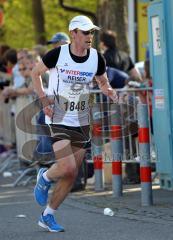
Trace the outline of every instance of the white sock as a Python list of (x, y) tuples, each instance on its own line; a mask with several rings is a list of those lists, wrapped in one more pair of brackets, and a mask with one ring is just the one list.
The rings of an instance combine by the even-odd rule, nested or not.
[(51, 181), (47, 176), (47, 171), (45, 171), (42, 176), (43, 176), (44, 180), (48, 181), (46, 182), (51, 182)]
[(48, 204), (47, 206), (43, 213), (43, 216), (47, 216), (45, 215), (49, 214), (53, 215), (56, 210), (55, 210), (50, 207), (49, 206)]

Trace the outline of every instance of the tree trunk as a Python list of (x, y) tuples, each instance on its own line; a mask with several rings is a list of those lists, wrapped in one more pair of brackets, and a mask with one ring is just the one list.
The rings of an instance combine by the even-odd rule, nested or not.
[(129, 52), (129, 47), (127, 37), (127, 0), (102, 0), (99, 6), (98, 10), (98, 14), (99, 24), (102, 28), (104, 30), (111, 30), (116, 32), (117, 38), (117, 44), (118, 48), (126, 52)]
[(43, 44), (43, 46), (46, 42), (45, 34), (44, 19), (44, 13), (42, 5), (42, 0), (32, 0), (32, 8), (33, 18), (33, 22), (35, 29), (35, 40), (37, 44)]

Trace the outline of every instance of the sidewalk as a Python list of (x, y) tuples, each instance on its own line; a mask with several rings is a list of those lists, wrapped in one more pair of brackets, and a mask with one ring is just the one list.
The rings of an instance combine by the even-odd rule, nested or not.
[(140, 185), (123, 185), (123, 196), (119, 198), (113, 197), (111, 189), (111, 186), (107, 186), (106, 190), (102, 192), (94, 192), (94, 186), (89, 184), (87, 188), (84, 192), (73, 193), (70, 197), (76, 201), (78, 201), (91, 206), (95, 206), (99, 212), (103, 212), (105, 207), (111, 208), (114, 212), (114, 217), (118, 217), (127, 219), (136, 220), (142, 222), (146, 222), (157, 223), (167, 225), (173, 225), (173, 191), (169, 191), (160, 189), (159, 185), (153, 185), (153, 202), (154, 202), (153, 206), (147, 207), (141, 207), (141, 200)]
[[(172, 228), (173, 220), (173, 192), (160, 189), (158, 185), (153, 185), (153, 195), (154, 205), (149, 207), (141, 207), (140, 185), (124, 185), (123, 197), (119, 198), (112, 197), (111, 185), (107, 186), (105, 190), (101, 192), (94, 192), (94, 186), (93, 182), (89, 182), (85, 191), (70, 193), (68, 197), (61, 206), (56, 214), (57, 219), (64, 225), (67, 231), (63, 234), (49, 234), (38, 228), (37, 221), (41, 211), (40, 207), (35, 203), (33, 195), (33, 182), (25, 187), (21, 186), (13, 188), (9, 185), (12, 181), (14, 177), (4, 177), (0, 174), (0, 201), (1, 221), (0, 228), (2, 239), (7, 240), (13, 239), (14, 240), (37, 240), (47, 239), (54, 240), (60, 239), (63, 240), (91, 240), (89, 239), (103, 240), (107, 239), (114, 240), (114, 239), (121, 240), (159, 240), (172, 240), (173, 232)], [(114, 211), (114, 217), (104, 216), (103, 211), (107, 206)], [(24, 217), (19, 216), (24, 215)]]

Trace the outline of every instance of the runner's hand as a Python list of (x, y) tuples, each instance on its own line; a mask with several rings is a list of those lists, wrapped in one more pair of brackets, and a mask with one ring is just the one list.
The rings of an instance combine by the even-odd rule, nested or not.
[(46, 115), (51, 118), (52, 118), (53, 114), (53, 110), (52, 106), (54, 103), (54, 99), (51, 99), (46, 96), (42, 98), (41, 97), (41, 101), (43, 106), (43, 110), (45, 114)]
[(116, 90), (111, 88), (108, 88), (108, 95), (112, 100), (114, 103), (118, 103), (119, 98), (118, 97)]

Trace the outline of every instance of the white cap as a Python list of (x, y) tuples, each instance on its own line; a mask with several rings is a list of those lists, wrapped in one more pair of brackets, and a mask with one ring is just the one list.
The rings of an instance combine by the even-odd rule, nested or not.
[(87, 17), (82, 15), (78, 16), (77, 16), (73, 18), (70, 22), (69, 27), (69, 31), (71, 31), (75, 29), (79, 29), (83, 31), (87, 31), (93, 29), (100, 30), (100, 28), (98, 26), (94, 25), (92, 21)]

